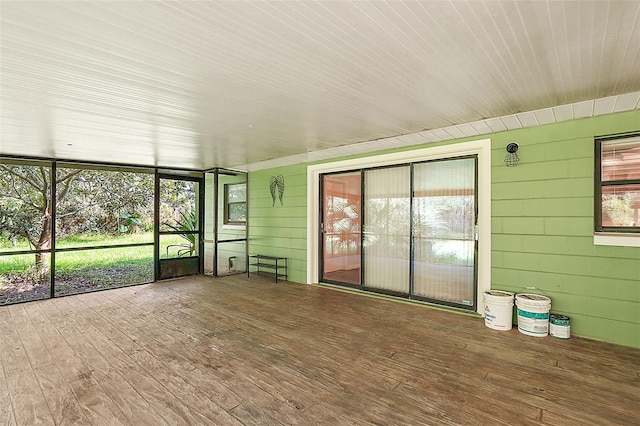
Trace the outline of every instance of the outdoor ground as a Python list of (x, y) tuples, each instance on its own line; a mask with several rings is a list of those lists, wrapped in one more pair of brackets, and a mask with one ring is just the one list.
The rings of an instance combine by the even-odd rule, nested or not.
[[(153, 282), (153, 266), (150, 262), (148, 265), (115, 266), (98, 268), (80, 269), (56, 275), (55, 288), (56, 296), (74, 294), (104, 289), (121, 287), (126, 285)], [(21, 274), (0, 276), (0, 305), (45, 298), (50, 297), (50, 288), (49, 275), (40, 280), (35, 280), (27, 274)]]

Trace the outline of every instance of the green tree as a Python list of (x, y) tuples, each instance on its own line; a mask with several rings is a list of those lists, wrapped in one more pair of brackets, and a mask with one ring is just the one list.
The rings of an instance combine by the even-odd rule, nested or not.
[[(51, 248), (53, 201), (51, 187), (51, 168), (43, 166), (27, 166), (0, 164), (0, 215), (1, 219), (0, 230), (11, 238), (25, 238), (33, 250), (47, 250)], [(74, 180), (81, 170), (73, 170), (66, 173), (58, 173), (56, 177), (56, 184), (58, 188), (57, 204), (61, 203), (67, 195)], [(43, 275), (48, 269), (48, 253), (35, 253), (36, 271)]]
[[(0, 233), (11, 239), (25, 238), (33, 250), (47, 250), (51, 249), (53, 204), (55, 200), (57, 222), (56, 235), (58, 239), (67, 234), (90, 232), (117, 234), (118, 230), (119, 215), (124, 211), (131, 215), (146, 216), (152, 221), (153, 177), (145, 174), (125, 172), (63, 168), (57, 169), (55, 177), (56, 194), (52, 194), (51, 177), (51, 168), (46, 166), (0, 164)], [(47, 273), (49, 265), (47, 253), (35, 253), (36, 271), (40, 274)]]
[[(148, 174), (115, 171), (93, 170), (83, 170), (75, 178), (69, 192), (62, 200), (58, 199), (56, 233), (57, 238), (75, 234), (94, 233), (109, 235), (118, 235), (120, 231), (120, 220), (122, 216), (139, 218), (139, 220), (129, 222), (129, 226), (138, 226), (147, 227), (153, 223), (153, 176)], [(69, 169), (58, 169), (59, 174), (69, 173)]]

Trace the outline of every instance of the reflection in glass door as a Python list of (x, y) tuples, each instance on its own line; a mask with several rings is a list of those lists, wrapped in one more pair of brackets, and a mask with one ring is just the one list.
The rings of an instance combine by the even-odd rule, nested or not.
[(201, 248), (200, 229), (200, 179), (196, 178), (176, 177), (163, 175), (158, 177), (158, 215), (159, 219), (157, 223), (158, 231), (157, 257), (158, 261), (158, 279), (165, 279), (196, 274), (200, 273), (200, 252)]
[(410, 166), (400, 166), (364, 171), (364, 227), (363, 258), (364, 272), (363, 287), (387, 293), (403, 295), (408, 295), (410, 291), (410, 201), (411, 197), (410, 188)]
[(322, 223), (321, 227), (322, 257), (321, 280), (352, 285), (360, 285), (361, 265), (361, 172), (348, 173), (325, 175), (321, 177), (322, 193)]
[(475, 286), (476, 242), (475, 237), (476, 213), (476, 157), (446, 160), (422, 163), (414, 165), (413, 220), (414, 257), (413, 262), (413, 294), (418, 297), (462, 307), (474, 307), (476, 290)]

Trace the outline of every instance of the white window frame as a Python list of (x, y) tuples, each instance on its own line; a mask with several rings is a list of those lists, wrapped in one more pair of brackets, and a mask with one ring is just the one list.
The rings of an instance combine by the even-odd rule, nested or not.
[(319, 231), (320, 174), (338, 172), (364, 168), (368, 168), (448, 158), (462, 156), (477, 155), (478, 159), (478, 268), (477, 303), (477, 313), (484, 314), (483, 293), (491, 288), (491, 139), (483, 139), (474, 141), (458, 143), (372, 156), (307, 166), (307, 189), (307, 284), (317, 284), (319, 275)]

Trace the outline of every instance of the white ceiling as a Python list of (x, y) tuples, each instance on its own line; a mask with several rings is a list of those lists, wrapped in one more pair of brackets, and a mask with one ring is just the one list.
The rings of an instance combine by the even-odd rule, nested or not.
[(1, 154), (202, 169), (274, 162), (282, 158), (319, 158), (341, 148), (373, 149), (377, 140), (393, 138), (398, 145), (440, 140), (638, 108), (640, 97), (640, 1), (531, 1), (318, 1), (296, 2), (260, 1), (76, 1), (1, 1), (1, 26)]

